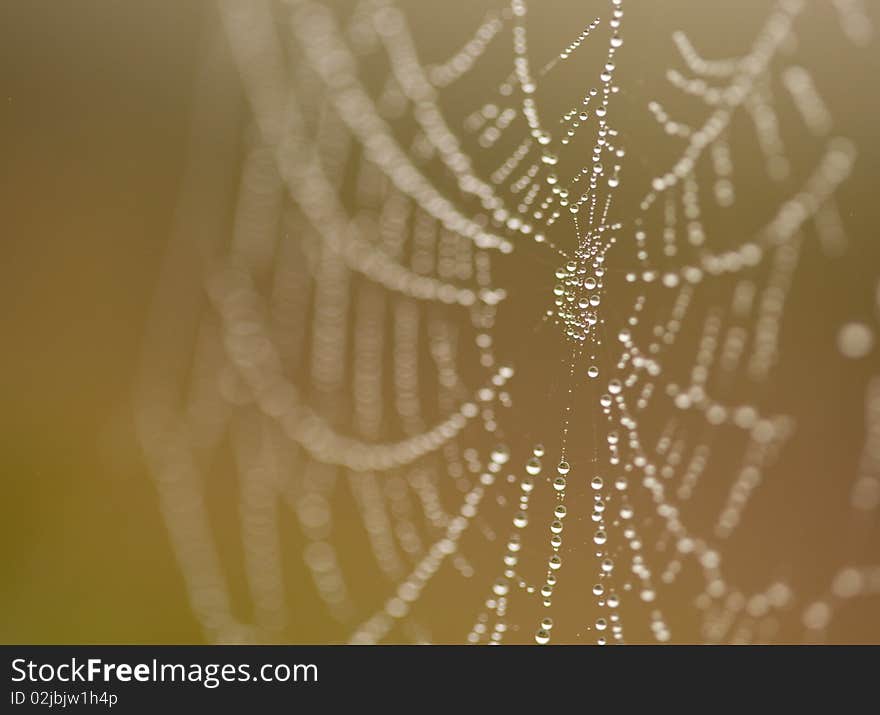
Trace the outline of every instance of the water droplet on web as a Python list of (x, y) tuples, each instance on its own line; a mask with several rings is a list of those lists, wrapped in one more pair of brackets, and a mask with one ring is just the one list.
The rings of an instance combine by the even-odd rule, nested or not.
[(875, 341), (875, 334), (867, 324), (860, 322), (850, 322), (841, 327), (838, 333), (837, 340), (838, 349), (845, 357), (856, 359), (864, 357), (872, 351)]
[(536, 643), (540, 645), (544, 645), (548, 644), (550, 640), (550, 636), (549, 632), (543, 629), (539, 629), (535, 635), (535, 639)]
[(509, 586), (508, 582), (504, 579), (497, 579), (493, 585), (492, 589), (494, 594), (498, 596), (503, 596), (507, 594), (509, 590)]
[(507, 445), (497, 445), (492, 451), (490, 456), (493, 462), (500, 465), (505, 464), (509, 459), (510, 454)]

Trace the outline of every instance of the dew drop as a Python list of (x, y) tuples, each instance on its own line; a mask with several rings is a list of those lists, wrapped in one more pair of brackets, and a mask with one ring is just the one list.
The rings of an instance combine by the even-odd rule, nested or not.
[(497, 579), (493, 585), (492, 589), (494, 594), (498, 596), (502, 596), (506, 595), (509, 591), (509, 584), (507, 580), (503, 579)]
[(492, 461), (500, 465), (505, 464), (509, 459), (510, 455), (508, 447), (505, 445), (498, 445), (493, 448), (490, 456)]
[(841, 327), (837, 337), (837, 343), (839, 351), (847, 358), (856, 359), (864, 357), (870, 353), (874, 346), (875, 338), (874, 333), (869, 326), (861, 322), (850, 322)]
[(539, 629), (535, 635), (535, 639), (536, 643), (540, 645), (544, 645), (548, 644), (550, 640), (550, 636), (549, 632), (543, 629)]

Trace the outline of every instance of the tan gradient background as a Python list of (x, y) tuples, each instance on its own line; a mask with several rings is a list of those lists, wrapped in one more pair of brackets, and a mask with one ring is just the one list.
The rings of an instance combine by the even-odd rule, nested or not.
[[(5, 2), (0, 10), (0, 115), (2, 122), (0, 245), (0, 482), (3, 488), (0, 595), (0, 642), (77, 643), (201, 642), (202, 633), (191, 613), (150, 480), (134, 437), (131, 396), (143, 332), (172, 221), (187, 149), (193, 86), (204, 29), (213, 26), (210, 2), (52, 2)], [(857, 169), (839, 197), (850, 236), (849, 253), (829, 263), (809, 238), (783, 325), (783, 363), (767, 398), (796, 415), (800, 427), (725, 557), (742, 586), (759, 586), (778, 575), (786, 575), (799, 592), (819, 594), (838, 565), (880, 563), (880, 535), (875, 524), (868, 540), (857, 545), (840, 538), (846, 525), (848, 489), (863, 445), (863, 386), (880, 365), (876, 351), (862, 361), (844, 361), (835, 350), (836, 329), (844, 320), (862, 319), (876, 328), (880, 157), (877, 86), (880, 46), (856, 48), (844, 42), (830, 11), (813, 13), (803, 27), (798, 57), (810, 69), (836, 120), (836, 131), (854, 139), (860, 151)], [(662, 69), (676, 61), (668, 35), (682, 27), (709, 56), (728, 56), (745, 50), (766, 14), (768, 2), (629, 1), (619, 67), (621, 123), (630, 153), (639, 145), (645, 163), (624, 175), (635, 196), (672, 155), (644, 108), (656, 96), (673, 112), (676, 96), (662, 80)], [(500, 329), (499, 353), (523, 354), (523, 346), (534, 347), (530, 364), (521, 367), (514, 390), (518, 405), (508, 428), (518, 460), (534, 441), (543, 441), (553, 456), (561, 401), (560, 344), (553, 331), (538, 327), (555, 268), (516, 254), (503, 276), (514, 298)], [(445, 57), (476, 26), (484, 10), (468, 0), (442, 3), (404, 2), (428, 57)], [(447, 578), (431, 594), (433, 635), (442, 642), (463, 640), (485, 584), (463, 586)], [(292, 616), (289, 639), (314, 643), (347, 637), (324, 613), (291, 548)], [(596, 14), (585, 2), (542, 2), (530, 30), (538, 57), (551, 56)], [(839, 642), (880, 642), (880, 603), (864, 601), (845, 607), (829, 638)], [(561, 578), (570, 597), (558, 606), (576, 622), (593, 576), (570, 571)], [(746, 180), (739, 193), (742, 225), (758, 225), (769, 197)], [(667, 616), (682, 640), (697, 640), (685, 599), (668, 606)], [(804, 136), (788, 146), (793, 155), (807, 157), (814, 148)], [(798, 640), (795, 618), (777, 637)], [(388, 589), (376, 584), (363, 598), (374, 600)], [(524, 635), (530, 638), (532, 618), (523, 616)], [(561, 101), (577, 94), (569, 87), (560, 87)], [(470, 603), (463, 617), (453, 604)], [(462, 103), (475, 108), (478, 95)]]

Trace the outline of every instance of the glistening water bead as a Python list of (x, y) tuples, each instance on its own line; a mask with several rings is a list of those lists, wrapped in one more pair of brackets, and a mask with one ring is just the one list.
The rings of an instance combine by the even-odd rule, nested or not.
[(497, 464), (502, 465), (508, 461), (510, 456), (509, 449), (506, 445), (497, 445), (493, 449), (490, 456), (493, 462)]
[(537, 644), (541, 645), (545, 645), (549, 643), (550, 639), (550, 635), (548, 631), (542, 628), (537, 631), (535, 636), (535, 640)]

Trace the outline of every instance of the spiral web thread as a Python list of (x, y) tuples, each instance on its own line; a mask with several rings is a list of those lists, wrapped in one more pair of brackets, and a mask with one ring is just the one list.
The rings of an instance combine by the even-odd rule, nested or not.
[[(354, 643), (432, 639), (418, 606), (441, 569), (467, 580), (475, 576), (468, 540), (497, 554), (483, 602), (459, 605), (472, 622), (459, 636), (471, 643), (502, 643), (514, 629), (543, 644), (552, 641), (554, 597), (578, 548), (597, 576), (591, 594), (599, 612), (586, 637), (558, 634), (562, 640), (625, 641), (621, 604), (631, 598), (646, 605), (651, 635), (661, 643), (675, 638), (663, 612), (665, 596), (686, 569), (695, 567), (703, 582), (694, 597), (704, 641), (773, 640), (774, 613), (796, 606), (810, 638), (821, 639), (841, 601), (880, 592), (880, 566), (842, 566), (825, 592), (803, 599), (782, 579), (748, 594), (724, 578), (723, 548), (796, 425), (792, 417), (735, 401), (737, 380), (765, 383), (777, 365), (780, 322), (808, 226), (829, 254), (845, 251), (845, 233), (833, 197), (856, 161), (854, 143), (835, 134), (833, 118), (808, 69), (787, 60), (806, 3), (789, 0), (775, 4), (746, 54), (721, 60), (704, 60), (682, 32), (671, 37), (684, 66), (666, 75), (673, 88), (697, 100), (703, 111), (687, 124), (652, 100), (647, 109), (680, 153), (666, 170), (656, 173), (634, 214), (614, 209), (630, 159), (615, 125), (617, 57), (626, 50), (622, 1), (604, 3), (559, 55), (538, 67), (529, 52), (525, 0), (492, 10), (460, 50), (441, 62), (423, 64), (405, 13), (389, 0), (361, 0), (346, 15), (319, 1), (219, 3), (222, 24), (252, 112), (230, 238), (196, 262), (203, 274), (186, 276), (201, 291), (191, 306), (195, 334), (149, 345), (137, 403), (138, 427), (194, 611), (210, 639), (257, 642), (285, 637), (292, 605), (285, 579), (283, 521), (295, 519), (305, 546), (301, 554), (320, 598)], [(494, 280), (498, 261), (516, 261), (526, 248), (558, 267), (546, 319), (564, 334), (571, 383), (600, 385), (586, 402), (569, 397), (563, 412), (560, 459), (549, 470), (540, 444), (520, 467), (510, 458), (522, 436), (505, 432), (505, 414), (517, 392), (514, 370), (496, 350), (495, 321), (510, 296)], [(733, 121), (751, 121), (768, 182), (797, 186), (762, 225), (733, 245), (702, 216), (735, 205)], [(237, 618), (206, 495), (212, 473), (222, 461), (234, 465), (244, 569), (253, 618)], [(738, 460), (723, 506), (706, 536), (688, 527), (681, 512), (707, 473), (718, 440), (737, 445)], [(852, 495), (855, 530), (880, 505), (880, 389), (875, 378), (866, 395), (866, 444)], [(391, 585), (385, 599), (370, 609), (345, 569), (348, 557), (335, 538), (341, 500), (349, 500), (362, 526), (374, 580)], [(605, 46), (603, 63), (578, 75), (587, 79), (561, 118), (544, 112), (535, 97), (539, 87), (590, 42)], [(507, 74), (488, 89), (494, 97), (451, 123), (442, 99), (506, 39)], [(820, 151), (801, 177), (788, 157), (777, 105), (789, 101)], [(858, 46), (870, 41), (870, 25), (859, 2), (835, 2), (841, 30)], [(568, 463), (577, 411), (592, 411), (592, 463)], [(663, 367), (685, 335), (697, 336), (682, 380), (672, 380)], [(575, 509), (591, 518), (590, 544), (570, 548), (563, 537)], [(538, 623), (522, 623), (510, 605), (514, 591), (544, 606)], [(377, 57), (388, 69), (378, 88), (362, 78), (361, 67)], [(648, 441), (638, 429), (641, 415), (661, 416), (660, 438)], [(548, 558), (533, 557), (526, 542), (549, 534)], [(627, 305), (609, 289), (615, 276), (633, 292)], [(539, 517), (530, 501), (543, 489), (553, 502)], [(157, 302), (157, 321), (183, 306)], [(585, 497), (571, 497), (573, 481), (590, 486)]]

